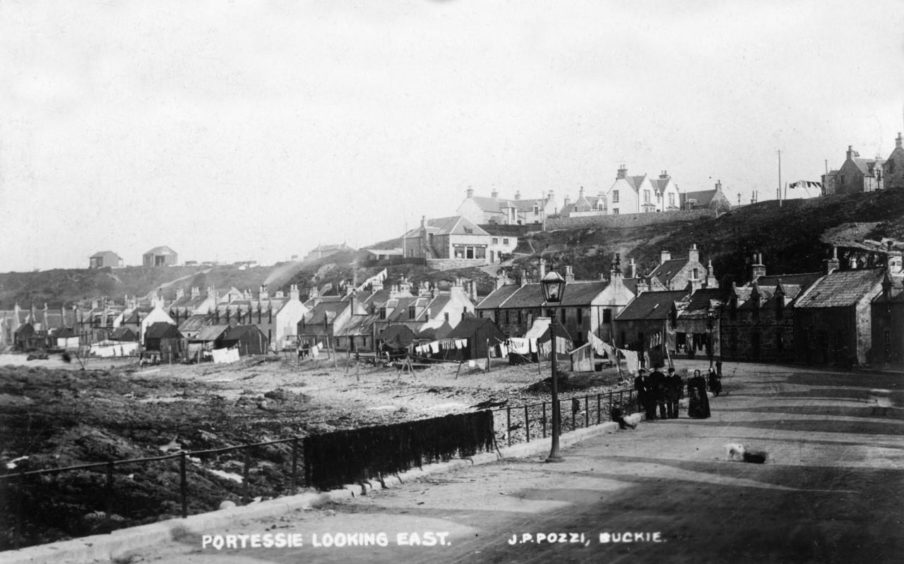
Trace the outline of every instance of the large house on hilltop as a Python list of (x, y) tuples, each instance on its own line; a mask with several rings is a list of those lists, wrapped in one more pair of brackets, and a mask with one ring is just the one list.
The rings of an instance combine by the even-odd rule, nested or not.
[(623, 165), (618, 168), (616, 179), (606, 194), (606, 206), (610, 214), (646, 213), (679, 210), (681, 203), (681, 195), (678, 187), (665, 170), (657, 178), (652, 178), (645, 174), (640, 176), (628, 176), (626, 167)]
[(559, 214), (562, 217), (582, 217), (604, 215), (607, 213), (607, 202), (605, 192), (601, 191), (596, 195), (586, 195), (583, 187), (581, 185), (577, 199), (573, 202), (566, 196), (561, 210)]
[(831, 171), (823, 176), (823, 184), (825, 195), (858, 193), (875, 191), (883, 188), (883, 171), (884, 161), (878, 157), (871, 159), (861, 158), (858, 152), (853, 150), (849, 145), (846, 155), (846, 159), (840, 169)]
[(494, 190), (489, 197), (474, 196), (474, 189), (468, 188), (466, 194), (466, 199), (458, 206), (457, 213), (476, 225), (487, 224), (503, 224), (512, 225), (543, 224), (547, 218), (556, 215), (558, 211), (553, 191), (549, 191), (545, 197), (533, 199), (522, 199), (520, 191), (516, 191), (514, 199), (499, 198), (498, 192)]

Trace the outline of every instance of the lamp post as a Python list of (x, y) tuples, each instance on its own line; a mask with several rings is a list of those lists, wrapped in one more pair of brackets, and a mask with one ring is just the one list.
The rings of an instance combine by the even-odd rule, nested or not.
[[(552, 427), (551, 450), (546, 462), (558, 462), (562, 460), (559, 451), (560, 424), (561, 422), (558, 395), (557, 360), (556, 355), (556, 336), (554, 327), (555, 313), (551, 317), (550, 329), (551, 347), (552, 393)], [(566, 283), (564, 278), (555, 271), (551, 271), (542, 278), (541, 282), (545, 303), (555, 305), (561, 303)]]

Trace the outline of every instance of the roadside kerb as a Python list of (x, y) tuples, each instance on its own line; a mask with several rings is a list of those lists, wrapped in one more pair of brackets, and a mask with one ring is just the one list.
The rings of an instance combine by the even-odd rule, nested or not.
[[(424, 476), (443, 473), (474, 465), (487, 464), (507, 458), (523, 458), (545, 454), (549, 451), (551, 438), (546, 438), (499, 449), (499, 453), (484, 453), (465, 459), (459, 459), (429, 465), (384, 478), (383, 483), (372, 481), (365, 485), (352, 485), (326, 492), (297, 494), (237, 507), (118, 530), (108, 534), (98, 535), (2, 552), (0, 558), (5, 564), (21, 564), (53, 561), (58, 564), (109, 561), (125, 556), (128, 552), (197, 533), (234, 525), (242, 520), (281, 516), (296, 510), (317, 507), (333, 501), (339, 501), (367, 494), (373, 490), (388, 489)], [(595, 436), (615, 432), (618, 428), (617, 423), (607, 422), (602, 424), (569, 432), (560, 436), (560, 445), (566, 447)]]

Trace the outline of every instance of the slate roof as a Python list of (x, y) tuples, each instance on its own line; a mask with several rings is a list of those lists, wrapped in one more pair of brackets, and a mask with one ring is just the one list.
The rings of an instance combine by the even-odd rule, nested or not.
[(683, 204), (691, 200), (695, 200), (697, 206), (709, 206), (717, 191), (715, 188), (711, 190), (691, 191), (682, 193), (681, 198)]
[(194, 341), (215, 341), (229, 329), (229, 325), (211, 325), (202, 327), (194, 338), (191, 339)]
[(506, 208), (514, 208), (520, 211), (531, 211), (535, 205), (539, 205), (541, 208), (545, 207), (547, 201), (545, 198), (533, 199), (509, 199), (475, 196), (470, 199), (482, 210), (488, 212), (499, 213)]
[(484, 318), (465, 317), (444, 337), (450, 339), (466, 339), (476, 334), (480, 331), (487, 331), (498, 339), (504, 339), (505, 335), (491, 319)]
[(258, 338), (258, 335), (263, 333), (254, 325), (237, 325), (239, 326), (228, 327), (226, 331), (222, 335), (222, 341), (227, 342), (237, 341), (248, 335), (249, 335), (253, 338)]
[(708, 289), (698, 289), (691, 295), (686, 306), (682, 312), (685, 316), (692, 315), (704, 314), (708, 312), (713, 304), (713, 301), (718, 302), (724, 302), (725, 295), (725, 291), (720, 289)]
[[(449, 217), (428, 219), (425, 222), (425, 227), (428, 233), (432, 233), (440, 235), (452, 234), (482, 235), (486, 236), (490, 235), (484, 229), (465, 218), (461, 216), (453, 216)], [(419, 236), (421, 227), (419, 226), (408, 231), (404, 236), (406, 238), (414, 238)]]
[(477, 304), (476, 309), (494, 309), (498, 308), (518, 290), (520, 289), (520, 286), (516, 284), (507, 284), (496, 289)]
[(783, 274), (762, 276), (757, 279), (758, 286), (776, 286), (780, 281), (787, 293), (789, 284), (803, 287), (807, 287), (821, 277), (824, 273), (816, 272), (811, 273), (789, 274)]
[[(515, 285), (506, 285), (494, 291), (478, 304), (477, 309), (522, 309), (542, 307), (546, 305), (541, 284), (537, 283), (530, 283), (523, 286)], [(554, 306), (559, 307), (575, 307), (587, 305), (598, 295), (605, 290), (609, 283), (605, 281), (574, 281), (567, 284), (565, 290), (562, 302)]]
[(679, 291), (646, 292), (632, 300), (616, 318), (618, 321), (635, 320), (663, 320), (667, 319), (673, 303), (683, 299), (688, 295), (684, 289)]
[(881, 167), (884, 162), (883, 160), (871, 159), (857, 157), (853, 157), (851, 160), (865, 176), (872, 176), (875, 168), (877, 167)]
[(798, 297), (795, 304), (796, 308), (815, 308), (848, 307), (853, 305), (880, 285), (884, 274), (884, 269), (861, 269), (863, 270), (841, 271), (833, 272), (824, 276)]
[(650, 275), (650, 277), (656, 278), (666, 286), (668, 286), (669, 282), (689, 263), (689, 258), (681, 258), (679, 259), (673, 259), (666, 261), (658, 266), (654, 270)]
[(145, 332), (145, 339), (180, 338), (181, 334), (175, 326), (165, 322), (158, 322), (150, 325)]
[(151, 249), (144, 253), (146, 255), (152, 254), (155, 255), (175, 255), (176, 253), (174, 250), (167, 246), (158, 246)]

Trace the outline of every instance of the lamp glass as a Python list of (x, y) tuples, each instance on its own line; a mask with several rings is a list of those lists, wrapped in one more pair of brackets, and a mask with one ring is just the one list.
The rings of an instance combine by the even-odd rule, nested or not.
[(565, 279), (555, 271), (551, 271), (545, 275), (541, 281), (545, 301), (549, 303), (560, 303), (564, 294), (565, 286)]

